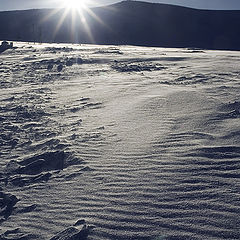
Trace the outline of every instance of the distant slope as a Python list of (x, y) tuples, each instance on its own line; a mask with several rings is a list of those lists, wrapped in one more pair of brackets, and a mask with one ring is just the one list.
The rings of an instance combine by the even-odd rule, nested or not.
[(100, 7), (91, 9), (92, 13), (84, 12), (87, 26), (79, 19), (73, 28), (72, 23), (72, 16), (69, 12), (56, 33), (56, 29), (59, 24), (64, 13), (63, 9), (56, 14), (50, 15), (53, 10), (47, 9), (19, 11), (0, 12), (0, 39), (30, 41), (57, 42), (72, 42), (85, 43), (108, 44), (125, 44), (151, 46), (176, 47), (192, 47), (214, 49), (221, 49), (240, 50), (240, 30), (239, 26), (240, 20), (240, 11), (199, 10), (195, 9), (164, 4), (158, 4), (134, 1), (125, 1), (106, 7)]

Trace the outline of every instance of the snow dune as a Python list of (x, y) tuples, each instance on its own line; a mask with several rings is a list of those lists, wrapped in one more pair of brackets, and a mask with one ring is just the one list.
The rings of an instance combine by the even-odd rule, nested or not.
[[(13, 43), (19, 48), (7, 50), (0, 55), (0, 126), (1, 130), (0, 137), (0, 188), (1, 192), (0, 203), (1, 234), (16, 228), (29, 239), (48, 239), (72, 225), (79, 219), (84, 219), (88, 224), (96, 226), (90, 231), (89, 240), (119, 239), (154, 240), (159, 239), (217, 239), (240, 239), (240, 211), (240, 171), (239, 120), (240, 114), (239, 85), (239, 52), (183, 49), (147, 48), (143, 47), (54, 44), (43, 44)], [(5, 201), (7, 192), (12, 195), (11, 201)]]

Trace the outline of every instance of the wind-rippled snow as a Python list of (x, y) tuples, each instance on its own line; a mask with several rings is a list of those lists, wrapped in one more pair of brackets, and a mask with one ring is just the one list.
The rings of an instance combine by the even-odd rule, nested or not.
[[(13, 43), (18, 48), (8, 50), (0, 55), (0, 159), (0, 183), (3, 191), (17, 196), (20, 200), (16, 205), (16, 209), (33, 204), (35, 207), (29, 211), (13, 211), (11, 215), (0, 223), (3, 232), (9, 229), (20, 228), (22, 232), (34, 234), (36, 239), (48, 239), (58, 232), (73, 224), (78, 219), (84, 219), (95, 227), (89, 236), (90, 240), (144, 239), (148, 240), (167, 239), (198, 239), (240, 239), (240, 122), (240, 101), (239, 97), (240, 81), (239, 52), (183, 49), (148, 48), (144, 47), (55, 44), (41, 44)], [(59, 154), (64, 153), (66, 157), (63, 169), (57, 170), (47, 169), (52, 175), (48, 178), (33, 178), (20, 174), (13, 176), (5, 175), (6, 165), (13, 161), (21, 162), (35, 155), (42, 159), (47, 154)], [(20, 184), (15, 178), (21, 179)]]

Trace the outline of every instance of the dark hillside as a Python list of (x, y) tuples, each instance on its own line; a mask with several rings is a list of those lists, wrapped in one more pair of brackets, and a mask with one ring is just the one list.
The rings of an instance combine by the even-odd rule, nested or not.
[(92, 14), (85, 12), (84, 14), (87, 25), (82, 22), (80, 16), (73, 27), (71, 13), (68, 13), (60, 26), (61, 19), (64, 14), (64, 10), (59, 10), (57, 14), (51, 15), (52, 9), (18, 11), (0, 12), (0, 39), (30, 41), (91, 43), (102, 44), (123, 44), (170, 47), (190, 47), (214, 49), (223, 49), (240, 50), (240, 30), (239, 26), (240, 20), (240, 11), (200, 10), (170, 5), (149, 3), (133, 1), (125, 1), (107, 7), (91, 8)]

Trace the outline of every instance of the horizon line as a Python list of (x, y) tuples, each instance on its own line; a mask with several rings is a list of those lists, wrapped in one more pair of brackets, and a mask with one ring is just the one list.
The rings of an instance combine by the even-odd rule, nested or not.
[[(102, 5), (90, 6), (87, 8), (93, 8), (106, 7), (110, 6), (124, 2), (140, 2), (149, 4), (166, 5), (180, 7), (192, 9), (197, 10), (215, 11), (240, 11), (240, 7), (239, 9), (233, 9), (231, 8), (227, 9), (223, 8), (219, 9), (213, 8), (201, 8), (193, 7), (185, 5), (181, 5), (172, 3), (159, 3), (147, 1), (137, 0), (121, 0), (123, 1), (114, 2), (116, 3)], [(61, 9), (65, 9), (62, 7), (46, 7), (34, 8), (30, 7), (32, 8), (21, 8), (5, 9), (1, 10), (0, 8), (0, 12), (4, 12), (19, 11), (37, 10), (44, 10)]]

